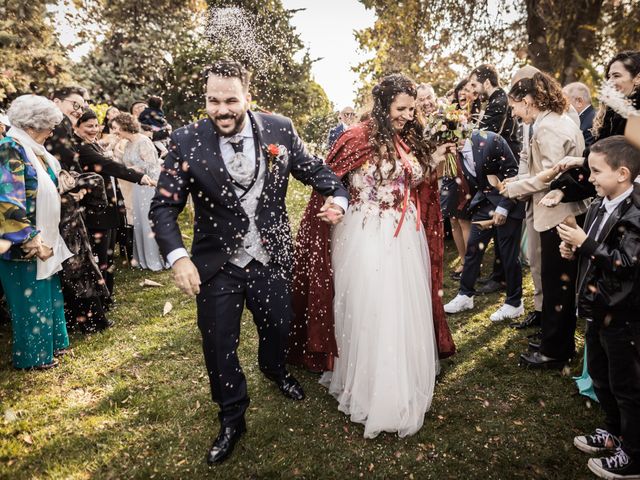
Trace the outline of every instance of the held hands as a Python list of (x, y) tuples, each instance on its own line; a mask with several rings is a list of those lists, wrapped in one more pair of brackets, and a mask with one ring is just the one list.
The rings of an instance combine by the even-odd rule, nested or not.
[(318, 218), (323, 221), (332, 225), (335, 225), (341, 221), (345, 213), (343, 209), (338, 205), (333, 202), (333, 196), (326, 197), (326, 199), (324, 204), (317, 215)]
[(563, 241), (562, 241), (559, 248), (560, 250), (561, 257), (568, 260), (572, 260), (575, 258), (574, 251), (575, 253), (575, 248), (568, 244)]
[(149, 177), (149, 176), (145, 174), (140, 181), (140, 185), (146, 186), (150, 186), (154, 187), (157, 186), (157, 182)]
[(200, 292), (200, 286), (201, 282), (197, 268), (195, 266), (189, 257), (182, 257), (175, 261), (172, 267), (173, 275), (176, 286), (184, 293), (192, 297), (197, 296)]
[(22, 250), (26, 253), (25, 258), (28, 259), (32, 258), (35, 256), (44, 262), (53, 256), (53, 249), (47, 245), (42, 242), (42, 238), (40, 234), (38, 234), (30, 240), (22, 245)]
[(75, 201), (80, 202), (84, 197), (87, 193), (87, 190), (85, 189), (80, 189), (79, 191), (75, 193), (69, 192), (69, 194)]
[(547, 207), (554, 207), (558, 205), (564, 197), (564, 192), (558, 189), (549, 191), (540, 201), (538, 204)]
[(572, 247), (579, 247), (583, 244), (587, 237), (587, 235), (582, 228), (578, 226), (574, 227), (561, 223), (556, 228), (561, 239), (564, 243)]

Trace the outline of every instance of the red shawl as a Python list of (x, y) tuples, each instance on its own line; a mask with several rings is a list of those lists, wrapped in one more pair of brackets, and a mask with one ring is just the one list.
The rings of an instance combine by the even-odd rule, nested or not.
[[(315, 217), (324, 201), (322, 196), (314, 192), (307, 207), (298, 231), (294, 264), (293, 293), (293, 307), (295, 315), (291, 327), (288, 362), (315, 371), (328, 371), (333, 369), (333, 361), (338, 355), (334, 332), (333, 302), (334, 296), (333, 273), (331, 265), (330, 242), (330, 226)], [(440, 359), (455, 354), (455, 346), (446, 321), (442, 303), (444, 235), (437, 180), (434, 174), (419, 186), (416, 192), (420, 202), (421, 219), (425, 229), (430, 252), (433, 316)], [(369, 140), (369, 123), (365, 122), (354, 126), (341, 135), (335, 143), (326, 160), (327, 164), (340, 178), (369, 161), (373, 161), (374, 150)]]

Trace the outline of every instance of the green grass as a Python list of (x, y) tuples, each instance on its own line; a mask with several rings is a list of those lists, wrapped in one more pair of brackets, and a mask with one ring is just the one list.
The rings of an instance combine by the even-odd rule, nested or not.
[[(492, 325), (487, 316), (501, 303), (499, 294), (478, 298), (474, 314), (453, 316), (448, 319), (460, 352), (451, 360), (444, 361), (432, 405), (421, 432), (403, 440), (390, 433), (365, 441), (362, 426), (350, 422), (336, 407), (336, 403), (317, 382), (318, 376), (293, 369), (309, 395), (303, 403), (286, 400), (261, 374), (257, 365), (257, 338), (250, 314), (243, 315), (240, 354), (252, 399), (247, 418), (249, 430), (229, 461), (209, 469), (203, 457), (217, 431), (216, 409), (211, 402), (195, 318), (195, 304), (176, 290), (169, 273), (153, 274), (120, 268), (116, 276), (117, 306), (111, 315), (117, 325), (108, 331), (90, 336), (72, 335), (73, 355), (64, 358), (59, 368), (45, 372), (17, 372), (10, 367), (10, 327), (0, 327), (0, 429), (0, 478), (22, 479), (33, 478), (97, 479), (198, 478), (244, 479), (297, 478), (574, 479), (589, 478), (585, 456), (572, 446), (572, 436), (593, 429), (602, 418), (597, 404), (592, 409), (583, 397), (577, 396), (570, 374), (580, 372), (581, 362), (575, 361), (570, 372), (529, 372), (517, 366), (518, 353), (526, 348), (526, 334), (503, 325)], [(297, 224), (307, 199), (307, 190), (294, 183), (288, 200), (293, 224)], [(447, 278), (445, 282), (445, 301), (453, 297), (457, 283)], [(138, 284), (146, 277), (164, 284), (159, 288), (141, 288)], [(453, 243), (447, 243), (447, 273), (454, 266)], [(161, 314), (166, 301), (173, 303), (173, 309), (166, 317)], [(525, 293), (530, 305), (532, 286), (527, 275)]]

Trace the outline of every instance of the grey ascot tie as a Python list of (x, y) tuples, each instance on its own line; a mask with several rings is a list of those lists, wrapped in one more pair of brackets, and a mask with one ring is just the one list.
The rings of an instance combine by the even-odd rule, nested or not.
[(227, 165), (228, 172), (234, 182), (243, 189), (248, 189), (255, 180), (256, 174), (256, 163), (251, 161), (245, 154), (243, 151), (243, 137), (237, 136), (228, 141), (234, 150), (234, 154), (230, 159)]

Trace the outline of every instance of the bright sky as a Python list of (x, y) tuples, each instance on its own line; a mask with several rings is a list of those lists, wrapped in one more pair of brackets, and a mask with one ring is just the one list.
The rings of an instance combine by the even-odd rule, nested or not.
[(290, 9), (306, 8), (293, 15), (292, 22), (309, 51), (312, 58), (323, 58), (313, 65), (313, 73), (316, 81), (322, 86), (337, 109), (341, 109), (345, 106), (352, 105), (355, 99), (355, 92), (358, 76), (350, 69), (363, 60), (371, 57), (373, 53), (366, 54), (359, 49), (353, 32), (373, 25), (375, 18), (373, 10), (366, 10), (358, 0), (282, 0), (285, 8)]
[[(350, 68), (374, 54), (365, 55), (359, 48), (353, 32), (372, 25), (376, 19), (372, 10), (366, 10), (358, 0), (282, 0), (285, 9), (306, 9), (293, 15), (292, 22), (313, 59), (320, 58), (312, 67), (315, 80), (324, 88), (329, 98), (334, 104), (336, 109), (341, 109), (345, 106), (352, 105), (355, 99), (355, 89), (358, 77)], [(64, 46), (75, 42), (75, 33), (64, 17), (64, 12), (74, 12), (73, 4), (54, 8), (61, 41)], [(88, 42), (76, 48), (71, 54), (72, 59), (77, 61), (88, 52), (91, 46)]]

